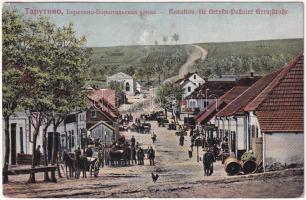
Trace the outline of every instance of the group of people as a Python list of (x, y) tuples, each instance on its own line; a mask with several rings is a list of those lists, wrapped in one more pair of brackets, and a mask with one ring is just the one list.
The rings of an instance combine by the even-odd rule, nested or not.
[[(144, 160), (145, 154), (144, 150), (140, 147), (138, 142), (136, 142), (136, 140), (134, 136), (133, 135), (130, 141), (131, 145), (131, 149), (132, 153), (131, 154), (132, 158), (132, 162), (137, 160), (137, 163), (139, 165), (144, 165)], [(148, 158), (150, 161), (150, 165), (155, 165), (154, 158), (155, 160), (155, 150), (150, 146), (147, 151)], [(155, 133), (154, 132), (152, 138), (155, 135), (155, 137), (156, 137)], [(137, 159), (136, 158), (137, 155)]]

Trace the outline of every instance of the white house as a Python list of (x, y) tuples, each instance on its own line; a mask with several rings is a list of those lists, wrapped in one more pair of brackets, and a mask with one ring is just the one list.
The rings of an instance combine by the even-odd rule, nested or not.
[[(304, 58), (303, 54), (300, 54), (289, 64), (283, 68), (268, 86), (252, 101), (243, 109), (248, 112), (250, 136), (251, 140), (250, 147), (260, 154), (259, 156), (262, 160), (265, 171), (269, 171), (271, 166), (276, 163), (286, 166), (291, 165), (298, 165), (303, 166), (304, 160), (304, 87)], [(258, 149), (258, 144), (260, 145), (261, 149)]]
[(248, 114), (244, 111), (244, 107), (256, 97), (277, 75), (277, 72), (268, 75), (262, 78), (257, 81), (250, 87), (243, 92), (241, 94), (228, 104), (220, 111), (216, 115), (216, 119), (220, 121), (223, 126), (218, 128), (221, 130), (222, 136), (221, 134), (222, 140), (225, 135), (228, 139), (230, 151), (234, 153), (239, 160), (241, 156), (245, 151), (250, 150), (249, 140), (248, 127), (249, 129), (248, 122)]
[(108, 85), (113, 81), (121, 83), (123, 88), (123, 91), (128, 95), (134, 96), (135, 95), (136, 87), (136, 82), (131, 76), (126, 74), (122, 72), (120, 72), (111, 76), (107, 77), (107, 83)]

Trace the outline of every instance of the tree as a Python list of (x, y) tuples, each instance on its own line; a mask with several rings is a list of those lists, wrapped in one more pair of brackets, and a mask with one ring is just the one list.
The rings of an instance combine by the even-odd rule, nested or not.
[[(24, 92), (22, 85), (23, 85), (24, 62), (25, 52), (23, 46), (23, 38), (22, 34), (25, 28), (25, 25), (21, 17), (16, 10), (12, 10), (4, 9), (2, 17), (2, 43), (3, 47), (2, 50), (2, 95), (3, 93), (2, 106), (3, 112), (2, 112), (5, 123), (5, 132), (4, 136), (5, 140), (5, 151), (3, 171), (7, 171), (8, 169), (10, 150), (9, 118), (19, 106), (19, 101)], [(8, 176), (5, 174), (3, 177), (3, 183), (8, 183)]]
[(177, 42), (179, 41), (179, 36), (176, 32), (172, 37), (172, 38), (176, 43), (177, 46)]
[(158, 88), (155, 101), (165, 110), (165, 114), (167, 118), (167, 110), (172, 108), (172, 104), (173, 102), (178, 100), (181, 99), (184, 92), (182, 88), (179, 85), (171, 83), (172, 82), (166, 82), (166, 83), (162, 85)]

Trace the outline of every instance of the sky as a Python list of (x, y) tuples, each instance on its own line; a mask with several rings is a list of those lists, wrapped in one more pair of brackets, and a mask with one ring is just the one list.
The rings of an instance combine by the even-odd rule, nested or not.
[[(297, 38), (303, 38), (303, 3), (199, 3), (111, 3), (45, 3), (28, 3), (5, 3), (4, 8), (11, 7), (15, 7), (26, 17), (37, 17), (40, 15), (33, 13), (41, 11), (43, 16), (49, 17), (56, 25), (61, 26), (72, 22), (75, 26), (76, 32), (78, 36), (85, 35), (87, 39), (86, 46), (93, 47), (118, 46), (139, 45), (152, 45), (156, 41), (160, 44), (164, 44), (163, 39), (164, 36), (168, 37), (167, 45), (176, 43), (171, 39), (174, 33), (179, 34), (179, 39), (178, 44), (186, 44), (212, 42), (246, 41), (276, 39)], [(255, 12), (259, 10), (269, 10), (273, 9), (282, 10), (282, 14), (259, 14)], [(109, 14), (105, 15), (99, 14), (103, 11), (133, 11), (135, 14)], [(244, 11), (247, 9), (252, 14), (231, 14), (231, 9)], [(44, 10), (56, 9), (59, 13), (47, 14)], [(207, 14), (199, 14), (199, 9), (205, 10)], [(216, 11), (228, 11), (228, 14), (216, 13)], [(143, 11), (150, 11), (152, 14), (141, 14)], [(185, 10), (189, 10), (189, 14), (184, 14)], [(72, 12), (83, 12), (73, 15)], [(190, 14), (193, 10), (194, 14)]]

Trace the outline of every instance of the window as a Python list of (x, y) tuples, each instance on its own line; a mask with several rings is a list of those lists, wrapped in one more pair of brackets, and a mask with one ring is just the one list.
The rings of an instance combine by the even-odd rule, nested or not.
[(191, 92), (191, 87), (188, 87), (188, 92)]
[(196, 75), (194, 75), (194, 79), (196, 79)]
[(130, 91), (130, 86), (128, 82), (126, 84), (126, 91)]
[(96, 118), (97, 116), (96, 110), (92, 110), (91, 112), (91, 116), (92, 118)]

